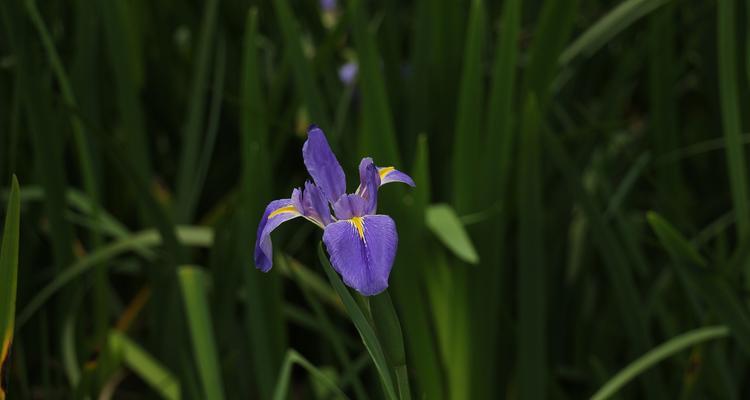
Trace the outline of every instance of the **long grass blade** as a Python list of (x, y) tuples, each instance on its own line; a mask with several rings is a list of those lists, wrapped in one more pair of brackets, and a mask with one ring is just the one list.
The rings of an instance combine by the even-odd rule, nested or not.
[(178, 272), (185, 307), (188, 320), (189, 329), (193, 345), (193, 352), (203, 388), (204, 398), (221, 400), (225, 398), (214, 337), (212, 324), (208, 306), (205, 275), (198, 267), (182, 266)]
[(519, 227), (519, 263), (518, 294), (519, 298), (518, 359), (519, 391), (521, 399), (542, 399), (546, 397), (547, 363), (545, 330), (546, 322), (546, 304), (545, 287), (546, 277), (544, 261), (543, 215), (542, 196), (541, 150), (539, 113), (535, 99), (532, 95), (526, 102), (523, 123), (523, 131), (520, 141), (518, 187)]
[[(17, 287), (20, 216), (20, 188), (17, 179), (14, 174), (11, 184), (11, 193), (5, 217), (2, 240), (0, 247), (0, 377), (5, 376), (5, 365), (9, 354), (15, 328), (16, 299)], [(0, 378), (0, 400), (4, 400), (6, 395), (5, 381)]]
[[(201, 151), (210, 153), (211, 147), (201, 147), (201, 134), (204, 121), (205, 95), (209, 80), (209, 67), (212, 51), (212, 45), (215, 41), (218, 9), (219, 0), (209, 0), (204, 4), (203, 19), (197, 45), (194, 76), (191, 85), (191, 89), (185, 123), (182, 136), (183, 142), (176, 188), (177, 192), (178, 208), (177, 221), (186, 223), (191, 219), (197, 202), (196, 197), (199, 193), (203, 183), (201, 179), (195, 179), (196, 173), (200, 171), (199, 162), (201, 158)], [(223, 62), (221, 58), (216, 57), (215, 71), (221, 71), (216, 76), (221, 77), (223, 73)]]
[(273, 397), (273, 400), (286, 400), (291, 377), (292, 368), (295, 364), (304, 368), (319, 384), (332, 390), (336, 394), (336, 398), (349, 399), (328, 376), (293, 349), (289, 349), (285, 357)]
[(181, 394), (180, 383), (176, 377), (140, 346), (129, 338), (123, 333), (116, 331), (110, 331), (108, 340), (109, 350), (113, 352), (115, 356), (122, 359), (123, 363), (133, 371), (163, 398), (170, 400), (177, 400), (181, 398)]
[(618, 390), (634, 379), (639, 375), (656, 364), (692, 346), (708, 341), (723, 338), (729, 336), (729, 329), (724, 326), (711, 326), (697, 329), (682, 334), (671, 339), (646, 353), (642, 356), (632, 362), (609, 380), (590, 398), (593, 400), (604, 400), (613, 397)]
[[(739, 242), (746, 246), (750, 241), (750, 199), (748, 192), (747, 164), (741, 138), (740, 106), (737, 89), (741, 85), (736, 70), (736, 42), (735, 38), (737, 13), (735, 0), (727, 0), (716, 3), (718, 7), (717, 18), (717, 38), (719, 77), (719, 90), (723, 130), (726, 143), (726, 155), (732, 199), (737, 218), (737, 227)], [(750, 264), (745, 272), (746, 278), (750, 278)]]
[(483, 2), (479, 0), (472, 0), (466, 36), (465, 48), (456, 117), (453, 151), (453, 180), (454, 206), (459, 213), (475, 212), (480, 206), (477, 202), (479, 197), (476, 192), (481, 187), (478, 183), (476, 171), (480, 170), (482, 158), (476, 156), (481, 153), (481, 145), (485, 139), (483, 135), (483, 71), (482, 58), (484, 54), (485, 30), (485, 11)]

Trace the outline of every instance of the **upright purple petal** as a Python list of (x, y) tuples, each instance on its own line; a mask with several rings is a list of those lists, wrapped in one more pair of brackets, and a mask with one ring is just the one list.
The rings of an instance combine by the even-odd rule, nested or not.
[(346, 180), (344, 172), (342, 168), (331, 149), (322, 130), (313, 124), (308, 131), (308, 138), (303, 147), (303, 157), (305, 165), (316, 184), (321, 190), (328, 201), (332, 204), (346, 191)]
[(368, 296), (377, 294), (388, 288), (388, 278), (393, 264), (398, 243), (398, 237), (394, 221), (390, 217), (383, 215), (371, 215), (336, 222), (327, 226), (324, 231), (323, 241), (329, 254), (333, 268), (341, 275), (345, 283), (362, 294)]
[(359, 168), (360, 184), (356, 192), (359, 195), (367, 202), (367, 206), (365, 210), (365, 214), (375, 214), (377, 207), (377, 192), (380, 185), (380, 176), (377, 168), (373, 162), (372, 158), (367, 157), (362, 159)]
[(412, 178), (408, 175), (402, 172), (397, 170), (393, 166), (387, 167), (378, 168), (379, 173), (381, 181), (381, 186), (388, 183), (395, 182), (399, 182), (404, 183), (415, 188), (415, 184)]
[(282, 199), (273, 201), (267, 206), (258, 227), (254, 255), (254, 260), (257, 268), (264, 272), (270, 270), (272, 266), (272, 243), (270, 233), (282, 223), (302, 215), (296, 207), (291, 199)]
[(348, 194), (341, 197), (333, 206), (334, 212), (337, 218), (341, 220), (344, 219), (349, 219), (355, 217), (360, 217), (366, 215), (368, 204), (366, 200), (357, 194)]
[(308, 219), (322, 227), (324, 227), (333, 221), (331, 215), (329, 206), (324, 196), (318, 187), (311, 182), (307, 181), (303, 190), (295, 189), (292, 196), (292, 200), (296, 208)]

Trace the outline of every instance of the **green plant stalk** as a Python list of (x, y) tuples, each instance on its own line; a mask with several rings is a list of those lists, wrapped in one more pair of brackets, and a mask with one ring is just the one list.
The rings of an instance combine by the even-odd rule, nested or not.
[(356, 301), (352, 296), (330, 264), (323, 249), (323, 244), (321, 243), (318, 249), (318, 254), (319, 260), (334, 289), (338, 294), (345, 306), (347, 311), (361, 338), (363, 343), (374, 363), (387, 398), (394, 400), (399, 400), (396, 392), (383, 348), (368, 318)]
[(707, 341), (727, 337), (729, 334), (729, 329), (725, 326), (712, 326), (697, 329), (690, 331), (675, 337), (648, 352), (632, 362), (609, 380), (590, 398), (593, 400), (604, 400), (610, 398), (621, 388), (646, 370), (665, 359), (689, 347)]
[(383, 345), (383, 349), (395, 375), (399, 393), (401, 400), (411, 400), (411, 395), (408, 377), (406, 357), (404, 346), (403, 335), (399, 319), (388, 292), (386, 291), (370, 298), (370, 306), (377, 335)]

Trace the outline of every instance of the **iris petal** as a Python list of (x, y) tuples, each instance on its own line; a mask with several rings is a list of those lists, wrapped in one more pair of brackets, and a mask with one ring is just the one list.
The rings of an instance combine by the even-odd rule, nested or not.
[(324, 196), (319, 188), (311, 182), (307, 181), (304, 186), (304, 190), (300, 189), (295, 189), (292, 195), (292, 200), (295, 206), (304, 216), (322, 228), (332, 222), (332, 219), (329, 206)]
[(327, 226), (324, 231), (323, 241), (329, 254), (333, 268), (341, 275), (345, 283), (362, 294), (368, 296), (377, 294), (388, 288), (388, 279), (395, 257), (398, 241), (397, 233), (394, 221), (390, 217), (383, 215), (370, 215), (344, 220), (340, 220)]
[(378, 168), (379, 173), (381, 181), (380, 185), (382, 185), (393, 182), (399, 182), (404, 183), (412, 187), (415, 187), (415, 184), (412, 178), (408, 175), (398, 170), (391, 166), (392, 167), (386, 167)]
[(328, 201), (332, 204), (346, 191), (346, 181), (344, 172), (336, 157), (332, 151), (322, 130), (313, 124), (308, 131), (308, 138), (303, 147), (303, 157), (305, 165), (316, 184), (321, 190)]
[(380, 185), (380, 176), (377, 168), (373, 162), (372, 158), (366, 157), (361, 160), (359, 168), (360, 184), (356, 192), (359, 195), (368, 203), (364, 214), (375, 214), (377, 207), (377, 192)]
[(333, 206), (334, 212), (337, 218), (341, 220), (344, 219), (350, 219), (354, 217), (360, 217), (366, 215), (366, 211), (368, 207), (367, 201), (358, 194), (348, 194), (341, 197)]
[(254, 260), (257, 268), (264, 272), (270, 271), (272, 265), (272, 243), (270, 233), (282, 223), (302, 215), (291, 199), (282, 199), (273, 201), (267, 206), (258, 227), (254, 255)]

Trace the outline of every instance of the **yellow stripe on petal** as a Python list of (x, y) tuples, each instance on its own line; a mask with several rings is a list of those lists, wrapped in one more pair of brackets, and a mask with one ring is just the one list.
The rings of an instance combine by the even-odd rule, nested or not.
[(379, 173), (381, 180), (385, 178), (388, 174), (394, 171), (395, 171), (395, 167), (391, 166), (387, 167), (384, 167), (379, 169)]
[(270, 213), (268, 217), (269, 219), (272, 218), (277, 215), (284, 213), (298, 213), (297, 209), (292, 205), (282, 207)]
[(364, 241), (364, 233), (363, 218), (361, 217), (354, 217), (349, 220), (349, 221), (357, 230), (360, 238)]

